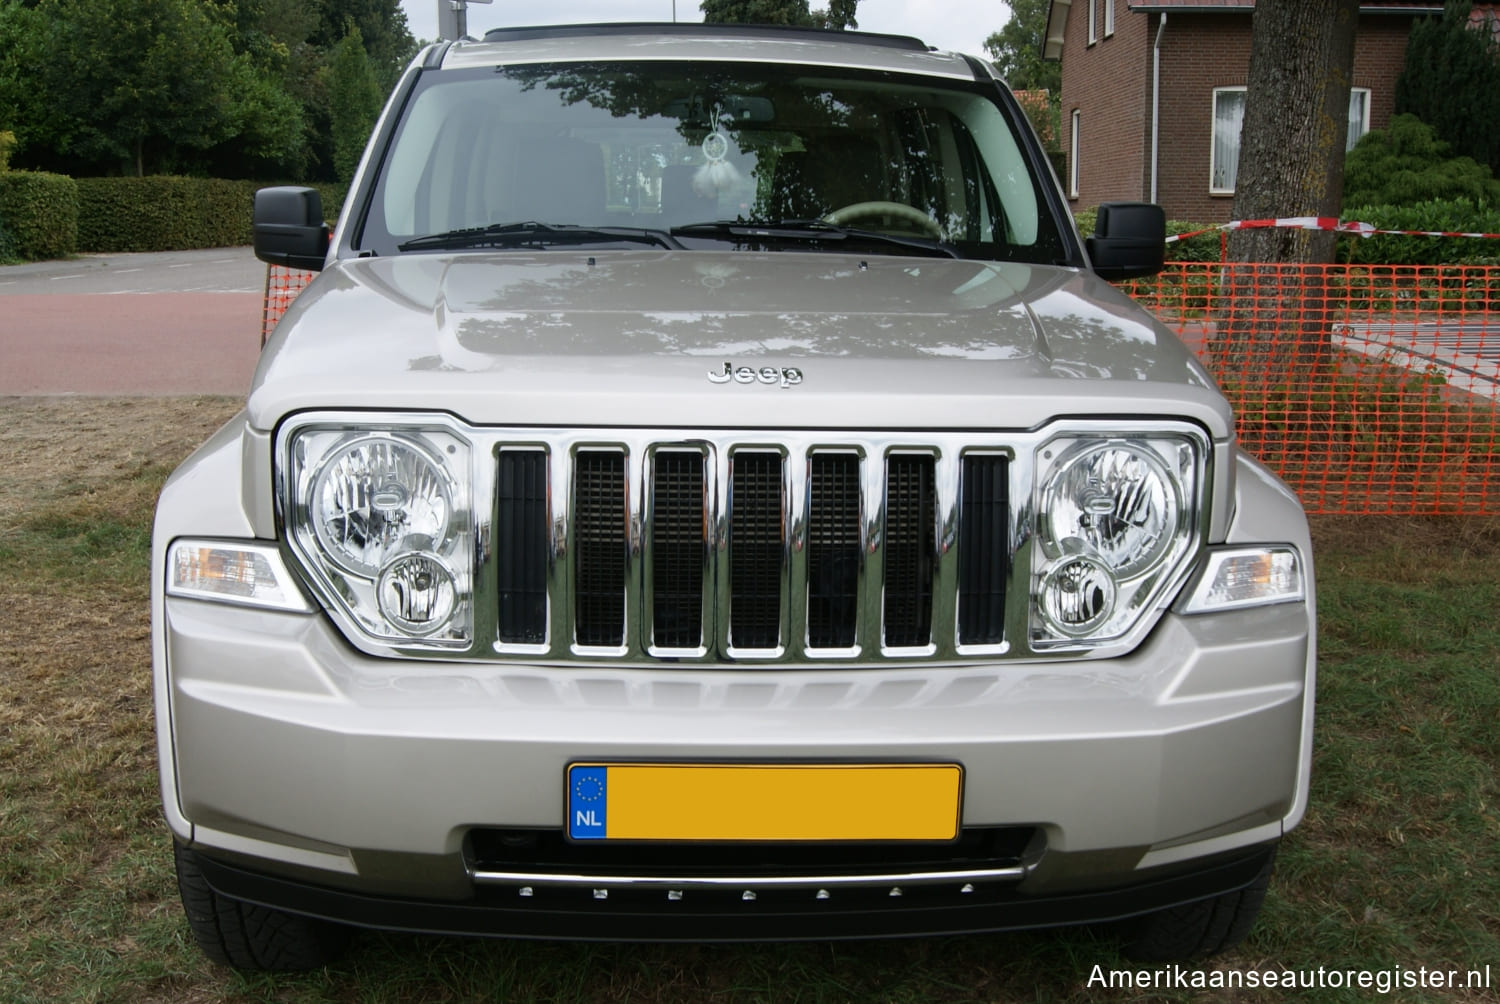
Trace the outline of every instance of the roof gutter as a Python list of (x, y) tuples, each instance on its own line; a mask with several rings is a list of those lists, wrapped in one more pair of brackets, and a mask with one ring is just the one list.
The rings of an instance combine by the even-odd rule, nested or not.
[(1042, 48), (1042, 58), (1051, 61), (1061, 60), (1066, 27), (1072, 0), (1051, 0)]
[(1153, 47), (1152, 66), (1152, 131), (1150, 203), (1158, 203), (1159, 161), (1160, 147), (1160, 64), (1161, 50), (1168, 21), (1168, 14), (1162, 11)]

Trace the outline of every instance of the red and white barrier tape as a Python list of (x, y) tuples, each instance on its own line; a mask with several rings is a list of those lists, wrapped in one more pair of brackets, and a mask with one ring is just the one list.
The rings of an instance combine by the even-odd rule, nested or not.
[(1342, 222), (1334, 217), (1293, 217), (1287, 218), (1235, 221), (1186, 233), (1167, 236), (1166, 242), (1171, 243), (1214, 232), (1246, 229), (1285, 228), (1330, 231), (1353, 234), (1363, 237), (1383, 235), (1473, 238), (1500, 239), (1500, 233), (1486, 233), (1393, 230), (1378, 228), (1371, 224), (1353, 221)]

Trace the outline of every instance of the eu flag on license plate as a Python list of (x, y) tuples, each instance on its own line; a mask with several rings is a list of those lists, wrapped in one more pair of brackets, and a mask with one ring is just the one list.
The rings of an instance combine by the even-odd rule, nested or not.
[(600, 766), (575, 766), (569, 770), (568, 823), (569, 835), (575, 839), (604, 839), (606, 835), (607, 776), (608, 768)]

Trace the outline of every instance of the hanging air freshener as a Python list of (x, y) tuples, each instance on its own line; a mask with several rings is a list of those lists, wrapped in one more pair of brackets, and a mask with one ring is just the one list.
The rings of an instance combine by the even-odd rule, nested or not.
[(704, 139), (701, 145), (706, 161), (695, 174), (692, 186), (698, 195), (705, 198), (715, 198), (740, 182), (740, 172), (726, 159), (731, 147), (731, 141), (722, 128), (723, 111), (720, 105), (715, 105), (711, 120), (711, 131)]

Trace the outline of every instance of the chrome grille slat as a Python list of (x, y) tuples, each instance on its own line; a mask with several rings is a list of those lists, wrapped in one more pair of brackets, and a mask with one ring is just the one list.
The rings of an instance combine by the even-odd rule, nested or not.
[(1010, 464), (1008, 446), (947, 433), (893, 440), (809, 434), (721, 433), (682, 441), (666, 431), (494, 434), (495, 548), (486, 560), (494, 601), (492, 650), (498, 658), (603, 664), (717, 661), (769, 666), (818, 660), (849, 663), (1004, 654), (1017, 627), (1004, 591), (1018, 544), (1012, 479), (1027, 472)]

